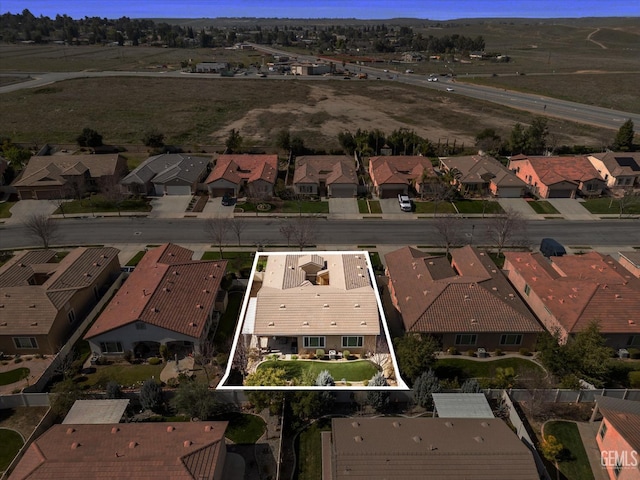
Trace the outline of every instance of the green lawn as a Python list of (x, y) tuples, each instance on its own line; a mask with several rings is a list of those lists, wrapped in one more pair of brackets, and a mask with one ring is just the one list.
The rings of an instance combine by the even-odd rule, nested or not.
[[(425, 201), (414, 200), (415, 209), (413, 213), (434, 213), (436, 206), (435, 202)], [(437, 202), (437, 214), (443, 214), (448, 213), (455, 214), (456, 210), (450, 202)]]
[(5, 203), (0, 203), (0, 218), (7, 218), (11, 217), (10, 209), (17, 203), (15, 202), (3, 202)]
[(576, 424), (571, 422), (559, 421), (555, 421), (545, 424), (544, 430), (545, 436), (552, 435), (563, 445), (564, 449), (560, 454), (563, 460), (558, 463), (561, 473), (565, 475), (568, 480), (585, 480), (594, 479), (593, 474)]
[(294, 360), (290, 361), (270, 360), (259, 365), (257, 369), (268, 368), (281, 368), (285, 369), (287, 378), (292, 379), (302, 376), (303, 371), (309, 370), (315, 378), (322, 370), (328, 370), (336, 382), (344, 379), (350, 382), (366, 381), (378, 372), (378, 368), (372, 363), (367, 360), (331, 362), (321, 361), (306, 361)]
[[(595, 199), (589, 199), (581, 204), (590, 212), (594, 214), (618, 214), (620, 213), (618, 200), (609, 198), (599, 198)], [(640, 214), (640, 198), (633, 203), (627, 199), (628, 205), (624, 210), (624, 214)]]
[(543, 200), (538, 201), (528, 201), (527, 203), (536, 213), (541, 214), (558, 214), (560, 213), (550, 202)]
[(224, 435), (236, 444), (255, 444), (264, 433), (266, 429), (266, 425), (264, 421), (261, 417), (255, 415), (233, 412), (217, 416), (212, 420), (219, 421), (229, 421), (229, 425)]
[(374, 273), (382, 275), (383, 273), (384, 275), (384, 267), (381, 261), (380, 256), (378, 252), (369, 252)]
[(151, 210), (151, 206), (148, 200), (132, 198), (123, 200), (119, 206), (114, 203), (107, 200), (99, 194), (80, 200), (74, 200), (64, 203), (63, 210), (59, 208), (53, 213), (58, 214), (70, 214), (108, 212), (147, 212)]
[(483, 202), (482, 200), (462, 200), (454, 202), (460, 214), (482, 214), (484, 209), (484, 214), (497, 214), (504, 213), (504, 211), (498, 202), (491, 200)]
[(447, 358), (437, 360), (435, 366), (435, 372), (439, 379), (453, 379), (456, 377), (461, 381), (468, 378), (490, 378), (494, 376), (497, 367), (505, 368), (512, 367), (517, 375), (528, 370), (542, 370), (540, 366), (533, 362), (522, 358), (505, 358), (488, 361), (476, 361), (462, 357), (460, 358)]
[(301, 213), (305, 214), (316, 213), (329, 213), (329, 204), (325, 201), (285, 201), (277, 204), (273, 203), (264, 202), (259, 205), (268, 204), (270, 207), (266, 210), (259, 210), (256, 204), (248, 202), (238, 204), (236, 208), (244, 212), (271, 213)]
[(322, 476), (322, 460), (321, 431), (331, 431), (331, 419), (323, 418), (312, 424), (301, 433), (296, 441), (298, 480), (321, 480)]
[(382, 213), (382, 208), (381, 210), (380, 202), (376, 200), (358, 199), (357, 201), (358, 203), (359, 213), (366, 214), (378, 214)]
[[(238, 274), (246, 273), (248, 277), (249, 272), (253, 266), (255, 252), (249, 252), (227, 251), (223, 247), (223, 259), (228, 261), (227, 272), (234, 272)], [(201, 259), (204, 260), (220, 260), (220, 253), (217, 249), (216, 251), (205, 251)]]
[(236, 327), (239, 314), (244, 296), (243, 292), (231, 292), (229, 295), (227, 308), (220, 321), (215, 334), (214, 342), (218, 350), (223, 349), (227, 341), (233, 337)]
[(0, 449), (0, 472), (4, 471), (10, 464), (24, 443), (20, 434), (16, 431), (0, 428), (0, 445), (3, 445)]
[(147, 252), (143, 251), (138, 251), (126, 264), (126, 266), (137, 266), (137, 265), (141, 260), (145, 254)]
[(141, 364), (137, 365), (121, 364), (102, 366), (97, 366), (95, 373), (89, 374), (78, 382), (81, 386), (85, 385), (91, 388), (93, 387), (104, 388), (109, 381), (114, 381), (123, 386), (136, 386), (148, 379), (153, 377), (159, 381), (161, 371), (165, 366), (164, 362), (158, 365)]
[(23, 367), (12, 370), (6, 372), (0, 373), (0, 386), (4, 385), (8, 385), (19, 381), (25, 378), (29, 375), (30, 371), (28, 368)]

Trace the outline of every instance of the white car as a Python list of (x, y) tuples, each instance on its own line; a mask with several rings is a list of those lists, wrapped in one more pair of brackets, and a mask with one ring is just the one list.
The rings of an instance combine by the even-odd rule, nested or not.
[(446, 91), (451, 92), (455, 91), (454, 90), (453, 88), (449, 87), (448, 88), (447, 86)]
[(410, 198), (406, 195), (399, 194), (398, 196), (399, 206), (400, 204), (400, 209), (405, 212), (411, 212), (412, 210), (412, 204)]

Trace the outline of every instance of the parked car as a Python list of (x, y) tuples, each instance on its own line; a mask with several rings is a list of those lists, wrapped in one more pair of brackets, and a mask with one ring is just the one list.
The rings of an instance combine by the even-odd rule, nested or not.
[(412, 204), (410, 198), (406, 195), (399, 194), (398, 196), (399, 206), (400, 204), (400, 209), (405, 212), (411, 212), (412, 210)]
[(541, 253), (546, 257), (557, 256), (562, 256), (566, 254), (566, 250), (563, 245), (558, 242), (552, 238), (543, 238), (541, 242), (540, 249)]

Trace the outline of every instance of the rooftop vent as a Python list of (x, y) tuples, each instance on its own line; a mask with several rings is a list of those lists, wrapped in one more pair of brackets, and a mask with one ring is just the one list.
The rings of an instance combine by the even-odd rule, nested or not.
[(362, 436), (355, 436), (354, 439), (356, 443), (360, 443), (364, 440)]
[(77, 442), (73, 442), (71, 445), (71, 449), (75, 449), (74, 450), (78, 448), (78, 447), (82, 445), (81, 444)]
[(445, 426), (449, 427), (447, 428), (451, 428), (453, 427), (453, 423), (448, 421), (446, 423), (445, 421)]
[(138, 444), (136, 441), (131, 441), (128, 446), (131, 449), (135, 448)]
[(324, 305), (323, 303), (323, 308), (329, 308), (329, 304), (325, 303)]
[(475, 438), (474, 436), (474, 440), (479, 443), (483, 443), (484, 442), (484, 438), (480, 436), (476, 436)]
[(175, 429), (175, 427), (173, 426), (168, 426), (166, 430), (169, 433), (173, 432)]
[(199, 309), (203, 309), (203, 308), (202, 304), (196, 304), (196, 308)]
[(359, 422), (355, 421), (351, 423), (352, 427), (356, 428), (360, 426)]
[(1, 324), (0, 322), (0, 326), (8, 326), (8, 323), (6, 322), (2, 322)]
[(194, 322), (190, 322), (189, 325), (191, 327), (195, 327), (198, 325)]
[(309, 322), (307, 321), (305, 321), (301, 324), (304, 326), (308, 326), (309, 324)]
[(163, 290), (165, 292), (170, 292), (170, 289), (166, 287), (164, 287)]
[(286, 305), (284, 304), (280, 304), (279, 308), (281, 309), (285, 309), (286, 307)]
[(394, 421), (392, 424), (394, 428), (400, 428), (401, 424), (397, 421)]
[(357, 304), (354, 304), (354, 308), (360, 308), (360, 304), (359, 303), (355, 303)]
[(420, 438), (422, 437), (415, 435), (417, 436), (413, 436), (412, 439), (415, 443), (420, 443), (422, 439)]
[(361, 321), (360, 324), (362, 326), (367, 325), (366, 321)]
[(486, 422), (481, 422), (481, 426), (485, 428), (488, 428), (489, 426), (490, 425)]
[(338, 324), (334, 321), (332, 321), (331, 324), (332, 326), (336, 326)]
[(67, 428), (66, 433), (68, 435), (69, 435), (75, 432), (75, 429), (70, 427), (71, 428)]
[(212, 431), (212, 429), (211, 425), (206, 425), (204, 429), (206, 431), (204, 432), (208, 432)]
[(114, 427), (111, 429), (111, 433), (114, 434), (118, 432), (119, 430), (119, 428), (118, 427)]
[(183, 446), (186, 448), (190, 447), (192, 444), (193, 443), (189, 440), (185, 440), (183, 443)]
[(32, 326), (37, 326), (38, 324), (38, 322), (33, 322), (29, 325)]
[(274, 322), (270, 322), (269, 321), (268, 326), (274, 326)]
[(636, 324), (635, 320), (631, 319), (629, 321), (628, 319), (628, 324), (630, 325), (634, 325)]
[(31, 304), (30, 303), (29, 308), (34, 308), (37, 306), (35, 304)]

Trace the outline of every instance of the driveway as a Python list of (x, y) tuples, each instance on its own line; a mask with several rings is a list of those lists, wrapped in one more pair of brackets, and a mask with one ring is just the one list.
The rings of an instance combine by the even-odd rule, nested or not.
[(194, 197), (191, 195), (165, 195), (165, 196), (154, 198), (151, 201), (152, 209), (148, 217), (151, 218), (183, 218), (190, 201)]
[(16, 224), (23, 223), (30, 215), (39, 214), (51, 215), (58, 207), (52, 202), (48, 200), (20, 200), (10, 209), (12, 216), (4, 221), (7, 224)]
[(516, 211), (521, 214), (524, 219), (529, 220), (544, 220), (544, 216), (538, 214), (529, 206), (527, 201), (523, 198), (498, 198), (497, 200), (499, 204), (505, 211), (510, 210)]
[(360, 215), (358, 207), (357, 200), (353, 198), (329, 198), (328, 201), (330, 214), (336, 218), (353, 218), (352, 215), (357, 215), (360, 219)]
[(235, 205), (225, 206), (222, 205), (222, 197), (214, 197), (209, 199), (203, 211), (197, 216), (200, 218), (205, 218), (222, 217), (233, 218), (233, 216)]
[(404, 214), (409, 215), (409, 212), (401, 212), (399, 202), (397, 198), (389, 198), (387, 199), (379, 199), (381, 209), (383, 214)]
[(583, 207), (580, 200), (577, 199), (561, 198), (552, 199), (546, 199), (550, 203), (560, 212), (565, 219), (570, 220), (598, 220), (600, 217), (595, 216)]

